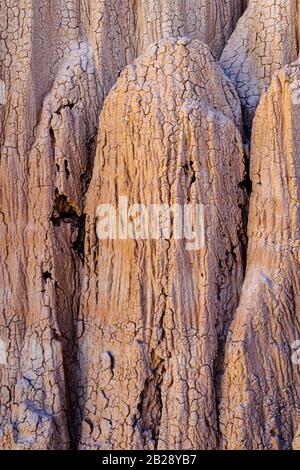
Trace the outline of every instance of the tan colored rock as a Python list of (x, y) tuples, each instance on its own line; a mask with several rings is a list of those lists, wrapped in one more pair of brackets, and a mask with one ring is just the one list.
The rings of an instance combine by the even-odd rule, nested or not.
[(269, 87), (273, 74), (283, 66), (297, 59), (299, 50), (299, 5), (297, 0), (249, 0), (248, 7), (227, 44), (221, 56), (221, 64), (227, 75), (236, 86), (244, 112), (245, 125), (250, 131), (255, 111), (260, 99), (261, 92)]
[(244, 9), (244, 0), (238, 0), (233, 1), (223, 0), (216, 2), (212, 2), (208, 0), (140, 0), (136, 3), (137, 30), (136, 32), (140, 51), (144, 50), (146, 46), (162, 38), (186, 36), (191, 38), (200, 40), (208, 45), (215, 56), (219, 58), (225, 44), (231, 35), (238, 20), (242, 14)]
[(294, 450), (300, 450), (300, 429), (299, 427), (296, 435), (297, 436), (295, 436), (293, 441), (292, 448)]
[[(243, 149), (239, 129), (241, 125), (240, 105), (234, 89), (213, 59), (207, 47), (195, 40), (163, 40), (151, 48), (124, 71), (106, 100), (101, 116), (95, 164), (86, 204), (86, 264), (81, 316), (85, 332), (80, 350), (85, 390), (83, 429), (80, 448), (204, 449), (217, 447), (217, 427), (215, 382), (219, 356), (227, 329), (238, 301), (243, 275), (241, 244), (243, 234), (242, 209), (245, 200), (243, 191), (239, 186), (244, 177)], [(205, 244), (199, 251), (187, 251), (186, 240), (176, 240), (174, 235), (168, 240), (98, 240), (96, 234), (98, 205), (111, 204), (116, 207), (119, 196), (128, 197), (128, 204), (142, 203), (148, 208), (153, 204), (204, 204)]]
[[(247, 274), (239, 307), (245, 264), (245, 170), (241, 134), (243, 123), (249, 133), (261, 92), (268, 88), (274, 73), (297, 58), (299, 46), (299, 3), (294, 0), (115, 0), (38, 0), (2, 0), (0, 6), (0, 449), (65, 449), (72, 448), (211, 449), (215, 448), (272, 449), (299, 448), (299, 353), (295, 341), (299, 341), (298, 180), (299, 64), (288, 67), (276, 77), (268, 94), (263, 97), (254, 128), (251, 170), (254, 191), (251, 198)], [(96, 209), (100, 203), (117, 204), (119, 196), (129, 196), (129, 203), (203, 204), (205, 244), (195, 252), (186, 249), (187, 240), (174, 240), (174, 218), (171, 240), (99, 241), (96, 235)], [(215, 61), (222, 54), (221, 63), (232, 84)], [(236, 23), (249, 3), (248, 9), (236, 27)], [(99, 116), (108, 94), (99, 124)], [(240, 100), (244, 111), (242, 123)]]
[(118, 68), (120, 72), (125, 64), (131, 63), (134, 57), (138, 56), (152, 43), (168, 37), (180, 37), (184, 36), (200, 40), (208, 44), (212, 52), (219, 58), (226, 42), (229, 38), (245, 8), (245, 0), (219, 0), (215, 2), (208, 0), (120, 0), (112, 4), (111, 0), (90, 1), (88, 11), (88, 19), (91, 24), (90, 35), (98, 62), (108, 82)]
[(299, 365), (293, 358), (293, 345), (300, 337), (299, 232), (299, 157), (300, 153), (299, 132), (299, 121), (300, 103), (299, 96), (300, 66), (296, 63), (287, 67), (274, 78), (268, 93), (263, 96), (254, 120), (251, 159), (251, 177), (253, 184), (248, 225), (249, 242), (246, 275), (239, 307), (236, 311), (227, 341), (225, 359), (225, 373), (222, 384), (220, 411), (220, 426), (224, 447), (232, 449), (290, 449), (299, 425), (300, 387)]
[(207, 38), (215, 52), (219, 53), (242, 11), (242, 1), (238, 0), (238, 8), (233, 10), (233, 2), (222, 1), (217, 7), (210, 7), (210, 2), (153, 2), (95, 1), (55, 0), (51, 2), (26, 0), (10, 1), (1, 1), (0, 30), (0, 78), (1, 82), (0, 125), (0, 148), (1, 152), (0, 181), (1, 239), (0, 262), (0, 340), (4, 346), (8, 364), (0, 364), (0, 448), (66, 448), (76, 440), (76, 430), (79, 425), (74, 414), (77, 400), (75, 360), (78, 306), (80, 291), (84, 230), (83, 205), (93, 163), (95, 136), (103, 100), (123, 68), (134, 60), (135, 56), (152, 41), (171, 34), (189, 34)]
[(5, 103), (1, 107), (1, 183), (0, 188), (1, 222), (0, 279), (1, 286), (0, 337), (6, 348), (7, 363), (0, 366), (1, 406), (0, 448), (66, 448), (70, 446), (69, 431), (72, 427), (72, 414), (70, 410), (70, 389), (74, 388), (71, 371), (79, 296), (81, 260), (80, 255), (83, 196), (87, 186), (88, 170), (92, 163), (92, 145), (97, 128), (101, 95), (97, 90), (96, 69), (88, 42), (80, 33), (77, 2), (42, 2), (41, 9), (27, 1), (18, 1), (13, 7), (5, 3), (1, 17), (1, 76), (5, 84)]

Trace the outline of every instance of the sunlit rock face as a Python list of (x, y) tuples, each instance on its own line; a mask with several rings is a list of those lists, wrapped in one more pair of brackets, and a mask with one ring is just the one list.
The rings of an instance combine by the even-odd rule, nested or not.
[[(82, 370), (87, 371), (83, 382), (85, 386), (84, 423), (81, 441), (82, 448), (212, 448), (217, 446), (216, 385), (216, 371), (226, 332), (237, 304), (243, 278), (242, 252), (243, 232), (242, 209), (245, 203), (245, 194), (240, 186), (245, 174), (242, 142), (239, 130), (242, 124), (239, 100), (232, 85), (215, 62), (207, 47), (197, 40), (173, 39), (163, 41), (152, 47), (124, 71), (106, 100), (100, 120), (99, 133), (93, 176), (87, 195), (85, 265), (81, 320), (86, 326), (82, 347)], [(175, 233), (167, 240), (98, 240), (96, 230), (99, 205), (110, 203), (114, 208), (121, 194), (132, 206), (137, 200), (149, 208), (158, 201), (172, 207), (190, 204), (195, 212), (197, 204), (203, 208), (201, 223), (205, 228), (202, 240), (175, 240)]]

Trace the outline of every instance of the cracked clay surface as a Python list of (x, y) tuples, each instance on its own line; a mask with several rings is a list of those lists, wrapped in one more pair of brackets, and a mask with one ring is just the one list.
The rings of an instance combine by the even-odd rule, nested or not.
[[(300, 339), (299, 233), (300, 155), (299, 130), (300, 101), (299, 28), (299, 1), (295, 0), (43, 0), (1, 0), (0, 9), (0, 449), (145, 449), (300, 449), (300, 368), (292, 359), (292, 343)], [(187, 240), (175, 238), (173, 230), (168, 239), (98, 239), (98, 204), (115, 204), (124, 195), (130, 203), (202, 206), (203, 243), (197, 250), (187, 249)]]

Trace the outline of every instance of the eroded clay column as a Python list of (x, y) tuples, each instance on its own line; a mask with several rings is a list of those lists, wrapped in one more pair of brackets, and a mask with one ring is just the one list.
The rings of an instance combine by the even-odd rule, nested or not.
[(269, 87), (273, 74), (287, 64), (297, 59), (299, 46), (298, 37), (298, 28), (299, 20), (297, 0), (250, 0), (248, 7), (227, 44), (221, 56), (221, 63), (225, 72), (235, 85), (242, 103), (246, 128), (250, 134), (254, 114), (260, 98), (261, 93)]
[[(299, 366), (296, 343), (300, 336), (299, 314), (300, 310), (299, 255), (300, 230), (299, 197), (300, 178), (299, 103), (300, 66), (296, 63), (285, 68), (273, 80), (268, 93), (264, 95), (256, 113), (253, 130), (251, 160), (251, 177), (253, 185), (248, 226), (249, 246), (247, 260), (247, 269), (239, 307), (235, 314), (227, 341), (220, 413), (221, 432), (223, 436), (223, 447), (231, 449), (289, 449), (297, 435), (299, 420), (300, 392)], [(293, 443), (299, 448), (299, 436)]]
[[(172, 449), (215, 448), (217, 444), (217, 428), (215, 374), (226, 331), (238, 302), (243, 276), (241, 247), (243, 236), (242, 211), (245, 196), (239, 185), (244, 177), (243, 150), (240, 132), (241, 124), (240, 104), (234, 89), (212, 57), (207, 47), (195, 40), (164, 40), (151, 48), (124, 71), (106, 100), (101, 116), (95, 164), (86, 204), (86, 240), (85, 249), (86, 265), (83, 281), (83, 295), (81, 313), (84, 332), (80, 345), (83, 389), (82, 406), (84, 414), (80, 447), (109, 449), (151, 448)], [(203, 228), (205, 233), (203, 243), (192, 251), (187, 248), (187, 240), (175, 240), (174, 231), (169, 240), (99, 240), (96, 234), (98, 206), (110, 203), (116, 210), (121, 196), (128, 198), (128, 204), (143, 203), (148, 209), (153, 204), (179, 205), (200, 203), (204, 208)]]

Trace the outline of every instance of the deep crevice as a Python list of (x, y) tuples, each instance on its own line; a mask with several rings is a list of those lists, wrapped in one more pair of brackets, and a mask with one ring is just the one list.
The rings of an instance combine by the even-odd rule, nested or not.
[(165, 372), (166, 372), (165, 361), (156, 355), (154, 350), (151, 351), (152, 373), (145, 381), (144, 387), (140, 395), (139, 402), (137, 406), (137, 413), (134, 420), (133, 426), (138, 426), (140, 430), (141, 435), (145, 434), (149, 436), (149, 432), (151, 434), (151, 438), (154, 443), (154, 447), (156, 450), (158, 446), (159, 432), (163, 406), (161, 389)]

